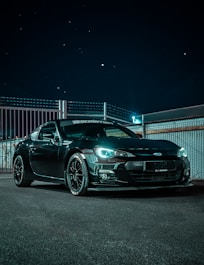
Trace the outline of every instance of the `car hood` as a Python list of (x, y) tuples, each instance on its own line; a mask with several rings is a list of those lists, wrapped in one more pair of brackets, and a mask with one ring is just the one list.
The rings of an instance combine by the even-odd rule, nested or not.
[(156, 152), (160, 152), (163, 154), (167, 154), (176, 155), (180, 147), (174, 143), (166, 140), (154, 140), (146, 139), (126, 138), (115, 138), (111, 137), (113, 138), (106, 138), (100, 139), (94, 143), (99, 146), (104, 147), (123, 150), (130, 151), (130, 152), (138, 155), (139, 154), (151, 154)]

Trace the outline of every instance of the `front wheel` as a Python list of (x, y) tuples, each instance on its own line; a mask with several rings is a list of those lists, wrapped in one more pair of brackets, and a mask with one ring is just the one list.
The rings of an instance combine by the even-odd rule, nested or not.
[(24, 164), (22, 156), (18, 155), (14, 160), (14, 165), (13, 163), (14, 171), (14, 180), (15, 184), (19, 187), (23, 187), (30, 186), (31, 182), (33, 181), (31, 180), (26, 179), (26, 173), (25, 171)]
[(89, 184), (88, 171), (87, 166), (85, 161), (82, 157), (80, 153), (74, 153), (70, 158), (67, 165), (67, 170), (66, 175), (67, 179), (67, 183), (71, 193), (76, 196), (80, 195), (84, 195), (87, 191), (88, 185)]

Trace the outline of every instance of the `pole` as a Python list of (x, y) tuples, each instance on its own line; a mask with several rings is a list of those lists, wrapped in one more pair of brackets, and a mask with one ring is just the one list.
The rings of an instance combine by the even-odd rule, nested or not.
[(103, 119), (106, 120), (107, 120), (107, 102), (104, 102), (103, 113)]

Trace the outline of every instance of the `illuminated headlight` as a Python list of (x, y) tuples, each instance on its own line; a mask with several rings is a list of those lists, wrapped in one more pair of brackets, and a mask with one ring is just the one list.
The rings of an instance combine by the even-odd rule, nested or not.
[(184, 149), (183, 147), (179, 149), (177, 155), (177, 157), (187, 157), (187, 150), (186, 152), (185, 147)]
[(134, 157), (134, 155), (130, 153), (123, 151), (119, 150), (115, 150), (101, 147), (96, 147), (94, 150), (96, 155), (101, 158), (106, 159), (116, 157)]
[(97, 156), (104, 159), (111, 158), (115, 156), (115, 151), (112, 149), (105, 148), (99, 147), (95, 148), (94, 150)]

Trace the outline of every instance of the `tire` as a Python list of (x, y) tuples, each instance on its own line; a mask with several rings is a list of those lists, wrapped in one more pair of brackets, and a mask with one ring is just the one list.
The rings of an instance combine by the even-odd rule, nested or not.
[(30, 186), (30, 185), (32, 182), (32, 180), (30, 180), (26, 179), (26, 173), (25, 171), (23, 159), (21, 155), (18, 155), (14, 160), (14, 165), (13, 163), (14, 169), (14, 181), (16, 185), (16, 186), (21, 187), (26, 187)]
[(86, 194), (89, 182), (88, 171), (87, 166), (85, 161), (82, 157), (80, 153), (74, 153), (70, 158), (67, 165), (66, 179), (68, 187), (70, 191), (73, 195), (78, 196), (84, 195)]

